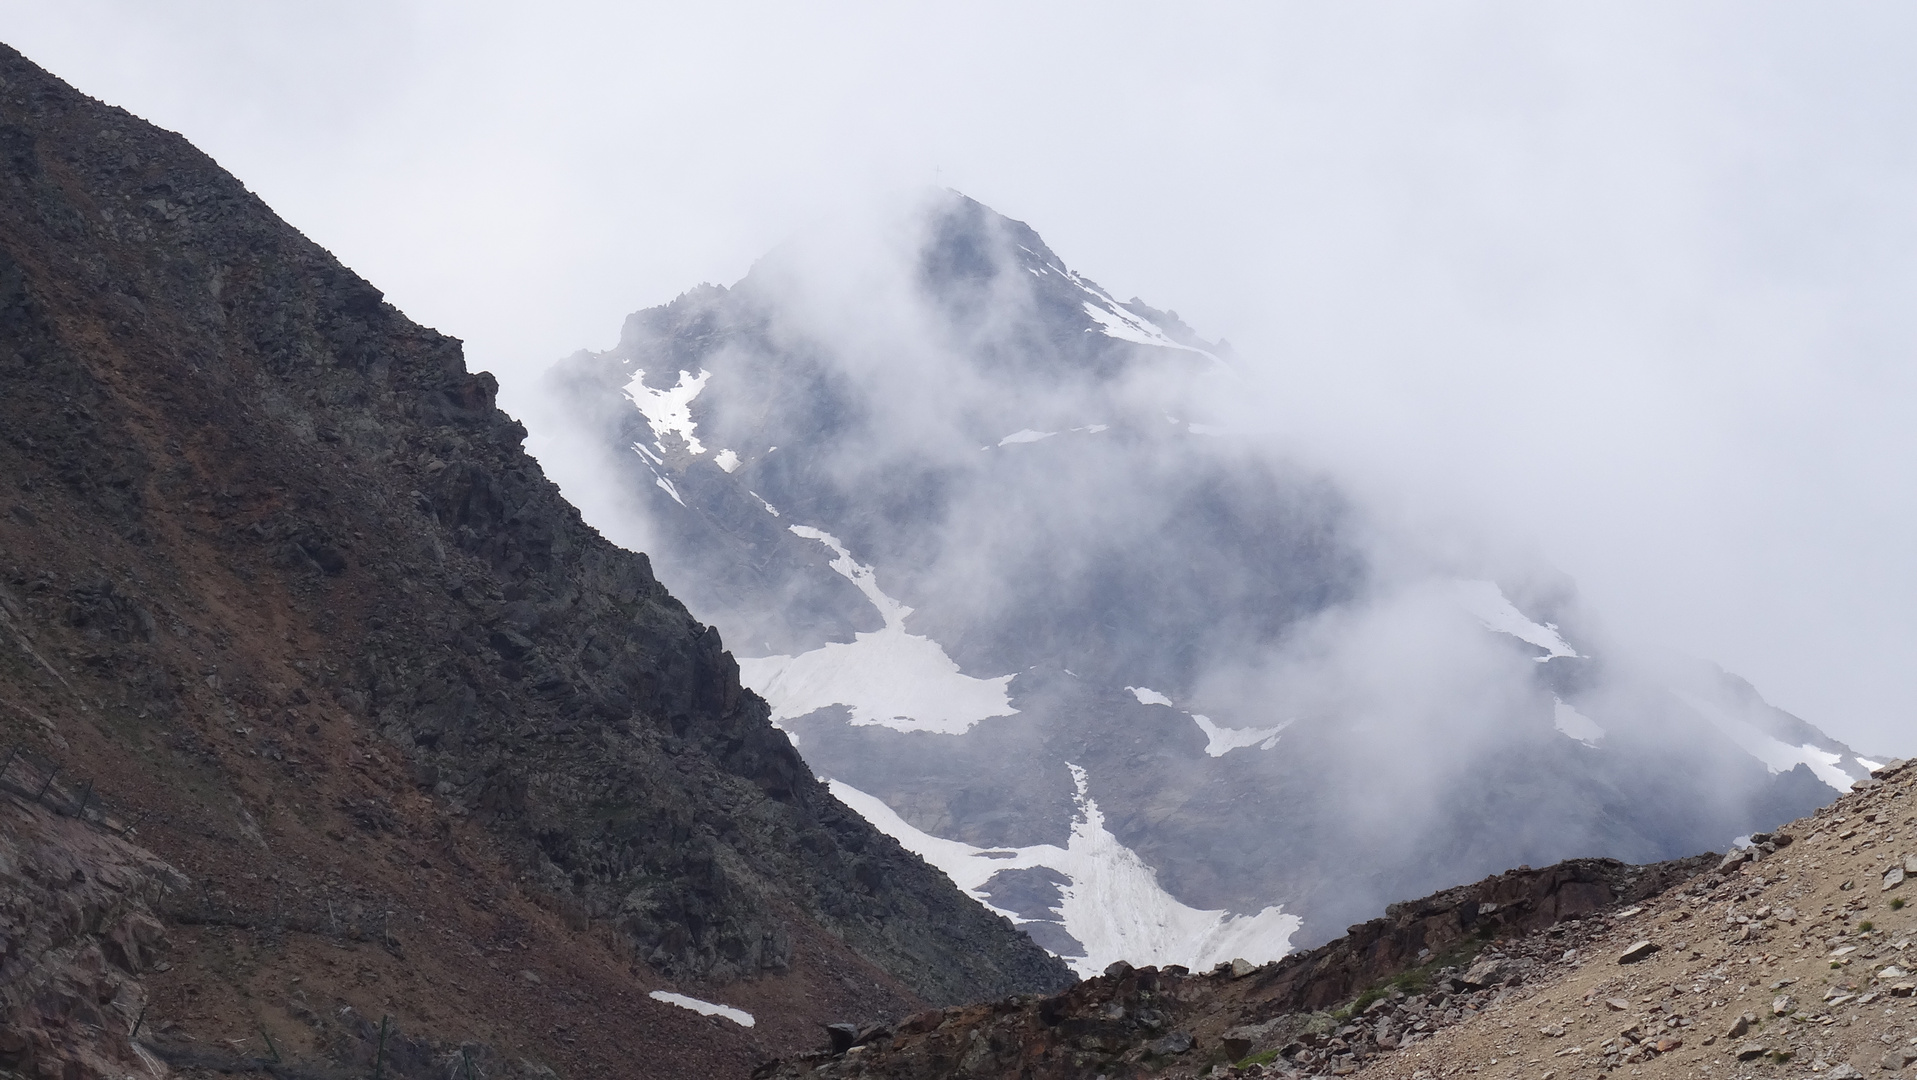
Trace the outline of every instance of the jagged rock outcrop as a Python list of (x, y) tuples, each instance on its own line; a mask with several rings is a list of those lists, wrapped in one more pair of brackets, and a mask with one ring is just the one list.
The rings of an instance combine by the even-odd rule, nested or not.
[[(669, 594), (642, 555), (618, 549), (585, 525), (522, 448), (525, 430), (496, 407), (494, 379), (466, 371), (458, 341), (416, 325), (184, 140), (80, 94), (0, 47), (0, 706), (0, 738), (61, 760), (145, 821), (135, 835), (202, 884), (198, 904), (249, 945), (194, 932), (191, 947), (243, 952), (214, 973), (163, 978), (155, 1008), (248, 1038), (267, 970), (303, 970), (287, 928), (320, 927), (344, 948), (368, 940), (339, 928), (379, 925), (382, 951), (407, 960), (381, 976), (383, 959), (326, 991), (367, 1017), (390, 1011), (415, 1032), (487, 1025), (489, 1045), (533, 1046), (562, 1069), (604, 1068), (638, 1018), (658, 1033), (716, 1024), (622, 990), (675, 981), (789, 1002), (789, 1013), (747, 1034), (666, 1035), (646, 1068), (666, 1075), (714, 1060), (744, 1061), (810, 1022), (808, 1009), (953, 1001), (1066, 984), (1064, 968), (830, 796), (767, 719), (719, 637)], [(508, 998), (533, 986), (484, 953), (537, 943), (574, 983), (541, 987), (544, 1009), (568, 1006), (575, 1019), (548, 1030)], [(441, 980), (397, 994), (391, 979)]]

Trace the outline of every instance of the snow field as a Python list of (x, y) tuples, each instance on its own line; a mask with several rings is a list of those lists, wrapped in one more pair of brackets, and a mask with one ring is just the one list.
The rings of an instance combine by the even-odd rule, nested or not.
[[(1117, 959), (1141, 965), (1183, 964), (1197, 971), (1239, 957), (1258, 963), (1278, 959), (1290, 951), (1290, 940), (1301, 921), (1274, 905), (1250, 916), (1194, 909), (1179, 902), (1159, 886), (1154, 870), (1106, 829), (1101, 811), (1088, 793), (1088, 776), (1082, 767), (1067, 763), (1075, 782), (1077, 810), (1066, 846), (1041, 845), (1012, 849), (984, 849), (932, 836), (908, 824), (881, 800), (836, 780), (830, 782), (832, 793), (880, 829), (945, 873), (959, 888), (990, 907), (981, 892), (991, 877), (1002, 870), (1045, 867), (1068, 877), (1058, 909), (1064, 929), (1085, 947), (1085, 956), (1063, 958), (1081, 976), (1096, 975)], [(1014, 913), (993, 908), (1015, 922), (1030, 922)]]
[(982, 679), (966, 676), (936, 641), (906, 632), (903, 621), (912, 610), (880, 590), (873, 567), (858, 563), (836, 538), (812, 526), (790, 525), (792, 533), (822, 543), (835, 554), (829, 566), (854, 584), (879, 611), (885, 623), (879, 631), (857, 633), (853, 643), (832, 643), (796, 656), (781, 655), (739, 659), (742, 680), (770, 703), (774, 724), (836, 704), (848, 708), (854, 725), (877, 724), (903, 732), (920, 731), (960, 735), (982, 719), (1016, 713), (1007, 693), (1013, 675)]

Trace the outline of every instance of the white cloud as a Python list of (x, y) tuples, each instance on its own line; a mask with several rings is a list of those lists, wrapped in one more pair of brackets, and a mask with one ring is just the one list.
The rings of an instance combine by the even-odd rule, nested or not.
[(1663, 639), (1749, 675), (1768, 696), (1863, 748), (1906, 753), (1917, 686), (1913, 505), (1916, 312), (1905, 302), (1917, 273), (1917, 164), (1905, 135), (1917, 117), (1917, 12), (1905, 6), (1392, 4), (1268, 5), (1044, 5), (648, 5), (365, 0), (326, 5), (0, 0), (7, 41), (89, 92), (186, 134), (420, 321), (466, 339), (474, 364), (500, 373), (510, 406), (530, 375), (575, 348), (608, 346), (625, 314), (703, 280), (731, 282), (771, 245), (838, 204), (902, 185), (948, 183), (1036, 226), (1076, 268), (1234, 340), (1248, 380), (1234, 431), (1268, 429), (1332, 462), (1425, 533), (1465, 520), (1532, 544), (1572, 573), (1619, 630)]

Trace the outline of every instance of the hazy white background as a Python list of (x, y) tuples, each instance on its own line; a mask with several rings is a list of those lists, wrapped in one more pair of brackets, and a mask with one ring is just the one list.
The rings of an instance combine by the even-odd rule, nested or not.
[(509, 395), (560, 354), (612, 344), (623, 316), (703, 280), (727, 283), (794, 229), (873, 194), (926, 183), (951, 185), (1035, 226), (1070, 263), (1116, 292), (1177, 309), (1204, 334), (1231, 338), (1261, 391), (1249, 413), (1423, 526), (1477, 525), (1563, 565), (1615, 629), (1722, 661), (1780, 703), (1869, 752), (1917, 752), (1917, 7), (1886, 3), (1494, 4), (574, 3), (0, 0), (0, 38), (84, 90), (188, 136), (417, 319), (467, 340), (471, 363), (500, 373)]

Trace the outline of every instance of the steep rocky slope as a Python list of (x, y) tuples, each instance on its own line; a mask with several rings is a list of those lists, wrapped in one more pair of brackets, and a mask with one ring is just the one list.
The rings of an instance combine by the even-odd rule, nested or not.
[[(52, 810), (146, 848), (185, 877), (153, 901), (173, 950), (166, 971), (144, 973), (144, 991), (46, 1021), (122, 1032), (140, 1025), (174, 1061), (344, 1062), (379, 1053), (386, 1071), (437, 1068), (460, 1046), (482, 1073), (681, 1075), (733, 1069), (803, 1037), (823, 1014), (863, 1014), (1065, 985), (1065, 969), (831, 797), (773, 727), (720, 641), (657, 582), (645, 557), (616, 548), (586, 526), (521, 448), (524, 430), (495, 407), (492, 377), (466, 372), (458, 342), (412, 323), (185, 141), (80, 94), (0, 47), (0, 745), (26, 814)], [(757, 1016), (752, 1029), (648, 999), (655, 988), (723, 1000)], [(11, 928), (0, 983), (16, 987), (32, 960)], [(34, 1048), (8, 1036), (0, 1050), (29, 1072)]]
[(1917, 889), (1917, 768), (1894, 761), (1830, 806), (1723, 858), (1711, 855), (1643, 868), (1590, 860), (1516, 871), (1393, 908), (1327, 946), (1262, 967), (1241, 963), (1203, 974), (1120, 965), (1057, 996), (1025, 996), (987, 1005), (926, 1011), (895, 1023), (848, 1029), (834, 1049), (766, 1066), (760, 1076), (810, 1077), (1372, 1076), (1416, 1080), (1463, 1075), (1530, 1078), (1627, 1072), (1632, 1076), (1905, 1075), (1917, 1059), (1916, 969)]

